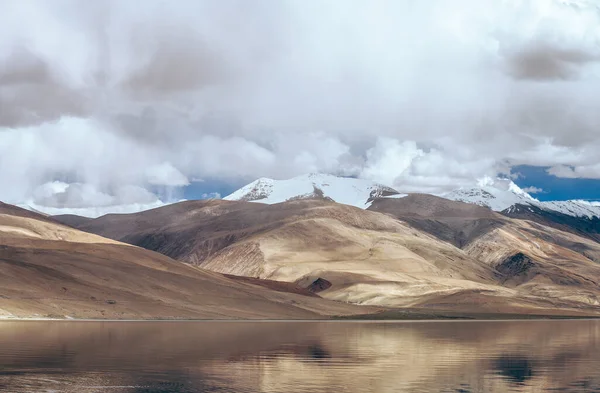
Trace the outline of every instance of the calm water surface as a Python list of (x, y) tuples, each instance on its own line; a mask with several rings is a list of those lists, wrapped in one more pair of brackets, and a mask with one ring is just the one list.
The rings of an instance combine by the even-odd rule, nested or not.
[(272, 322), (0, 322), (0, 392), (69, 392), (78, 393), (101, 392), (279, 392), (283, 393), (322, 392), (600, 392), (600, 321), (498, 321), (492, 322), (336, 323)]

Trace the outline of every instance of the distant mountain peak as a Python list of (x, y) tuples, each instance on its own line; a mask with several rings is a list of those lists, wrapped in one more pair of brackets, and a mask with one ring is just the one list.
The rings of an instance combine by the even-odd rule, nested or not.
[(593, 218), (595, 216), (600, 218), (600, 203), (596, 203), (578, 200), (558, 201), (540, 201), (533, 197), (518, 186), (510, 179), (493, 179), (487, 178), (480, 181), (478, 187), (458, 189), (441, 195), (442, 197), (453, 200), (475, 204), (489, 208), (495, 211), (501, 212), (506, 211), (510, 214), (516, 205), (530, 206), (534, 206), (547, 211), (553, 211), (572, 216), (577, 217)]
[(319, 198), (333, 201), (366, 209), (374, 199), (382, 197), (401, 197), (405, 195), (390, 187), (367, 180), (347, 177), (343, 177), (322, 173), (309, 173), (285, 180), (276, 180), (268, 178), (260, 178), (248, 184), (224, 198), (226, 200), (259, 202), (269, 204), (281, 203), (290, 200)]
[(478, 181), (478, 187), (466, 188), (461, 188), (441, 195), (442, 197), (453, 200), (480, 205), (491, 209), (495, 211), (502, 211), (516, 204), (525, 204), (539, 202), (509, 179), (498, 178), (494, 179), (487, 177)]

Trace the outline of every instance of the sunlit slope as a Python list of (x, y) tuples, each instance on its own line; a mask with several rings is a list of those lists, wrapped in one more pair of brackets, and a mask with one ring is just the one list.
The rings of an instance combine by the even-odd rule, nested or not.
[(173, 260), (160, 254), (67, 227), (40, 216), (17, 209), (9, 212), (4, 204), (0, 220), (0, 317), (7, 318), (23, 317), (82, 318), (313, 318), (359, 312), (357, 307), (332, 302), (316, 297), (271, 290), (264, 287), (229, 279), (217, 273), (205, 271)]
[[(530, 302), (532, 296), (544, 299), (557, 307), (565, 301), (597, 306), (600, 300), (597, 276), (600, 277), (600, 266), (596, 261), (600, 260), (600, 244), (590, 238), (531, 221), (505, 217), (486, 208), (460, 202), (451, 201), (429, 195), (415, 194), (399, 200), (376, 200), (369, 209), (385, 213), (426, 231), (432, 235), (461, 247), (469, 256), (492, 267), (497, 273), (496, 281), (502, 286), (516, 290), (519, 296), (528, 297)], [(467, 301), (455, 295), (450, 304)], [(491, 303), (488, 297), (483, 297), (481, 302)]]
[[(321, 199), (297, 200), (272, 205), (234, 201), (190, 201), (131, 215), (111, 215), (82, 223), (81, 229), (157, 251), (180, 261), (221, 273), (295, 283), (329, 299), (366, 305), (397, 307), (432, 307), (473, 312), (526, 313), (547, 313), (553, 310), (596, 310), (598, 289), (594, 279), (599, 273), (590, 258), (598, 252), (597, 244), (591, 240), (581, 239), (576, 235), (523, 220), (513, 220), (483, 207), (416, 193), (400, 199), (376, 199), (368, 210)], [(528, 258), (536, 258), (536, 269), (530, 270), (527, 261), (522, 269), (519, 265)], [(547, 248), (543, 257), (535, 253), (536, 244)], [(556, 268), (560, 256), (565, 269)]]

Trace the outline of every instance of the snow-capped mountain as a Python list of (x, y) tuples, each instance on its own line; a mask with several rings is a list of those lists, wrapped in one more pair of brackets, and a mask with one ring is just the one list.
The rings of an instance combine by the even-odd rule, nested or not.
[(312, 173), (285, 180), (275, 180), (267, 178), (261, 178), (237, 190), (223, 199), (235, 201), (248, 201), (273, 204), (296, 199), (321, 198), (329, 199), (339, 203), (350, 205), (362, 208), (367, 208), (373, 199), (380, 197), (401, 197), (405, 196), (392, 188), (368, 180), (342, 177), (326, 174)]
[(495, 211), (502, 211), (516, 204), (523, 204), (540, 203), (537, 200), (520, 188), (511, 180), (499, 179), (494, 180), (490, 179), (486, 179), (480, 182), (478, 187), (459, 189), (440, 195), (441, 196), (448, 199), (474, 204), (490, 208)]
[[(397, 198), (406, 196), (406, 194), (401, 194), (393, 188), (363, 179), (340, 177), (327, 174), (312, 173), (285, 180), (276, 180), (268, 178), (261, 178), (237, 190), (223, 199), (235, 201), (248, 201), (272, 204), (296, 199), (323, 198), (332, 200), (336, 202), (366, 209), (374, 199), (382, 197)], [(444, 198), (483, 206), (499, 212), (506, 211), (510, 214), (510, 209), (514, 209), (516, 205), (535, 206), (544, 210), (557, 212), (575, 217), (591, 218), (595, 216), (600, 218), (600, 202), (590, 202), (578, 200), (543, 202), (536, 199), (519, 187), (509, 179), (493, 179), (487, 178), (479, 182), (477, 187), (459, 189), (439, 195)]]
[(520, 188), (513, 181), (506, 179), (497, 179), (493, 180), (487, 179), (479, 183), (479, 187), (455, 190), (440, 196), (448, 199), (465, 202), (487, 207), (497, 212), (506, 211), (511, 214), (511, 209), (515, 209), (515, 205), (532, 205), (547, 211), (552, 211), (576, 217), (592, 218), (595, 216), (600, 218), (600, 202), (591, 202), (579, 200), (557, 201), (547, 201), (543, 202), (536, 199)]
[(592, 218), (593, 216), (600, 218), (600, 202), (592, 202), (581, 200), (569, 200), (567, 201), (556, 201), (540, 202), (541, 207), (547, 210), (553, 210), (571, 216)]

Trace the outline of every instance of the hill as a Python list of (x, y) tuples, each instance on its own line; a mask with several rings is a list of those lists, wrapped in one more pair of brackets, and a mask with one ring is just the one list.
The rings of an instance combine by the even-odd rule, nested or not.
[(432, 307), (477, 312), (537, 313), (560, 310), (564, 312), (596, 312), (599, 292), (595, 280), (600, 270), (589, 257), (568, 245), (577, 243), (590, 255), (600, 255), (598, 243), (567, 232), (523, 220), (513, 220), (485, 208), (426, 195), (413, 194), (404, 198), (374, 200), (369, 211), (321, 199), (297, 200), (276, 204), (224, 201), (190, 201), (131, 215), (109, 215), (84, 223), (80, 229), (159, 252), (181, 261), (217, 272), (255, 278), (289, 282), (319, 293), (324, 298), (360, 304), (393, 307)]
[(592, 239), (573, 233), (567, 225), (565, 229), (555, 225), (544, 225), (539, 222), (521, 219), (512, 219), (479, 206), (426, 195), (413, 195), (397, 200), (376, 200), (369, 209), (384, 212), (406, 222), (444, 240), (449, 241), (462, 249), (471, 257), (490, 266), (499, 273), (498, 283), (505, 287), (513, 288), (523, 296), (538, 296), (561, 301), (569, 299), (594, 306), (599, 305), (597, 276), (600, 272), (597, 262), (600, 258), (600, 244)]
[(34, 317), (71, 318), (148, 319), (159, 318), (199, 318), (203, 319), (244, 318), (318, 318), (359, 312), (363, 309), (289, 291), (280, 285), (277, 291), (269, 289), (269, 284), (259, 285), (230, 278), (181, 263), (160, 254), (65, 226), (40, 215), (4, 203), (0, 207), (0, 318), (30, 318)]

